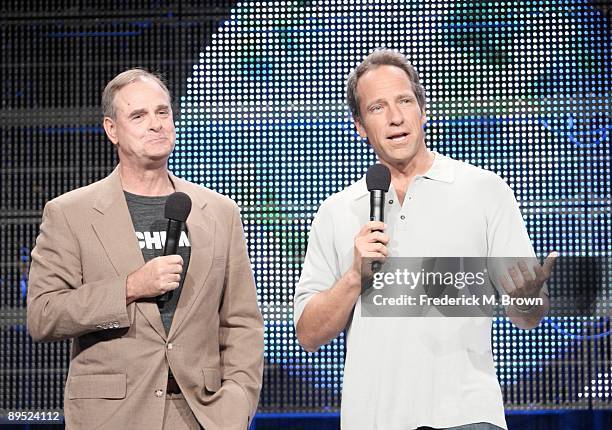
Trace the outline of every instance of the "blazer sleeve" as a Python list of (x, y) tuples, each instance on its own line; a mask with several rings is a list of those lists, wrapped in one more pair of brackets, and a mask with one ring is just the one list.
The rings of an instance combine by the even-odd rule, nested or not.
[(53, 200), (45, 205), (40, 232), (33, 250), (29, 276), (27, 298), (27, 320), (29, 332), (34, 341), (54, 341), (77, 337), (93, 331), (130, 326), (126, 303), (126, 276), (116, 276), (90, 283), (82, 283), (81, 250), (78, 242), (60, 205)]
[[(256, 290), (238, 207), (233, 203), (232, 226), (228, 259), (226, 269), (224, 290), (219, 313), (220, 322), (219, 337), (222, 372), (222, 388), (225, 393), (225, 404), (232, 404), (232, 418), (241, 422), (234, 428), (246, 428), (252, 419), (257, 408), (262, 382), (264, 342), (264, 333), (263, 320), (257, 302)], [(246, 399), (247, 410), (240, 410)]]

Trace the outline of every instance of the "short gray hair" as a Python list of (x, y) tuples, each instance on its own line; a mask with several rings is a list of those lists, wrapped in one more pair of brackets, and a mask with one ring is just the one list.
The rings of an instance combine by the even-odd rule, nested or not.
[(425, 111), (426, 103), (426, 98), (424, 89), (420, 82), (417, 71), (404, 55), (396, 51), (388, 49), (378, 49), (369, 54), (351, 73), (347, 80), (346, 97), (347, 103), (351, 111), (353, 118), (357, 120), (360, 119), (359, 104), (357, 89), (358, 80), (368, 71), (372, 70), (384, 65), (394, 66), (400, 68), (406, 73), (412, 84), (413, 90), (422, 113)]
[(102, 94), (102, 108), (103, 116), (116, 119), (116, 110), (114, 104), (114, 100), (116, 93), (124, 87), (136, 81), (150, 79), (156, 82), (164, 91), (168, 96), (171, 99), (170, 93), (162, 77), (154, 73), (138, 68), (134, 68), (125, 71), (115, 76), (106, 86)]

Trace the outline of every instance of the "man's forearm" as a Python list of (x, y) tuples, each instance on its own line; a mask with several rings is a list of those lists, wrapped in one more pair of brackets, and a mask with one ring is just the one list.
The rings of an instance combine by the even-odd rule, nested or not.
[(138, 294), (137, 296), (135, 285), (134, 287), (133, 277), (132, 279), (130, 278), (131, 274), (127, 276), (126, 283), (126, 306), (135, 301), (139, 299)]
[(87, 333), (104, 329), (129, 327), (130, 322), (125, 302), (125, 278), (121, 277), (98, 281), (82, 285), (78, 288), (73, 289), (67, 286), (60, 288), (47, 279), (38, 277), (35, 265), (34, 274), (30, 279), (30, 284), (28, 294), (27, 317), (29, 333), (35, 341), (55, 341), (78, 337)]
[(297, 336), (300, 343), (307, 351), (314, 352), (322, 345), (337, 337), (340, 332), (345, 329), (352, 314), (356, 302), (361, 292), (361, 283), (360, 276), (352, 271), (348, 271), (328, 290), (316, 294), (310, 299), (297, 324)]
[(550, 304), (547, 293), (541, 293), (540, 297), (544, 300), (542, 305), (536, 305), (527, 310), (516, 306), (509, 306), (506, 311), (509, 318), (515, 326), (521, 329), (532, 329), (538, 326), (543, 318), (548, 314)]

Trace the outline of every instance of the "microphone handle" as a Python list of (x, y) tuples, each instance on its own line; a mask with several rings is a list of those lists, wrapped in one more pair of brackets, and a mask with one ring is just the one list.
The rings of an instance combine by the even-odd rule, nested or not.
[(380, 190), (371, 190), (370, 193), (370, 221), (379, 221), (384, 222), (385, 191)]
[[(381, 190), (370, 190), (370, 221), (379, 221), (384, 222), (385, 192)], [(379, 261), (374, 261), (371, 266), (372, 268), (372, 272), (378, 272), (382, 265)]]
[[(166, 233), (166, 237), (163, 256), (174, 255), (178, 254), (178, 250), (180, 239), (181, 234), (183, 229), (183, 222), (171, 219), (169, 219)], [(170, 300), (173, 294), (173, 291), (169, 291), (157, 297), (157, 302), (164, 303)]]

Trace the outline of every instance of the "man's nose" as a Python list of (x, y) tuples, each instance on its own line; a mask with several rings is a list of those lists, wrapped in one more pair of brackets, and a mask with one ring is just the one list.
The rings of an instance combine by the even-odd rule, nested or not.
[(162, 127), (162, 122), (158, 116), (159, 115), (153, 114), (149, 125), (150, 129), (154, 131), (159, 131)]
[(391, 125), (400, 125), (403, 123), (404, 119), (401, 111), (397, 106), (391, 105), (389, 109), (389, 121)]

